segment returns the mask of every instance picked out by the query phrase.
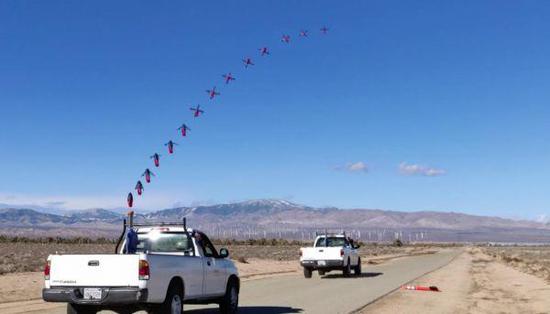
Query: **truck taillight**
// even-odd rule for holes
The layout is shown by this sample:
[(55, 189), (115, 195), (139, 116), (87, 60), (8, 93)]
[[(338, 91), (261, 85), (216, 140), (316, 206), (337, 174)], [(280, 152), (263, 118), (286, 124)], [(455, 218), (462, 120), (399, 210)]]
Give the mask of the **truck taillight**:
[(44, 270), (44, 276), (45, 280), (49, 280), (50, 278), (50, 270), (51, 264), (50, 260), (48, 260), (45, 265)]
[(344, 251), (342, 248), (340, 251), (340, 256), (343, 257), (344, 255)]
[(138, 269), (139, 276), (139, 280), (148, 280), (150, 277), (150, 270), (149, 263), (145, 260), (140, 260), (139, 263), (139, 271)]

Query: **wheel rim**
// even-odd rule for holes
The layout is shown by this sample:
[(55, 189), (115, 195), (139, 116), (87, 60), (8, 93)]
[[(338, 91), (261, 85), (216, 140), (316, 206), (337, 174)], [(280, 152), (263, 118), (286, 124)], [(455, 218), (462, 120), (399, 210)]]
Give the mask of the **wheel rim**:
[(238, 306), (238, 295), (237, 291), (235, 287), (232, 287), (230, 293), (230, 302), (231, 308), (235, 310)]
[(182, 304), (181, 299), (179, 295), (175, 295), (172, 297), (171, 306), (171, 314), (181, 314), (182, 312)]

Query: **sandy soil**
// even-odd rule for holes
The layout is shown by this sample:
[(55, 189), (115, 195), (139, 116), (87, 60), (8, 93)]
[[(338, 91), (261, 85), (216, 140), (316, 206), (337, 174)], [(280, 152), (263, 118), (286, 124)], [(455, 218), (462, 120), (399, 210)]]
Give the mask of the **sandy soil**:
[(398, 290), (363, 309), (360, 313), (364, 314), (369, 313), (476, 313), (550, 313), (550, 286), (543, 280), (534, 276), (524, 273), (500, 263), (497, 259), (483, 253), (478, 249), (469, 249), (448, 265), (425, 276), (418, 279), (411, 283), (415, 285), (437, 286), (442, 292), (430, 292), (403, 290)]

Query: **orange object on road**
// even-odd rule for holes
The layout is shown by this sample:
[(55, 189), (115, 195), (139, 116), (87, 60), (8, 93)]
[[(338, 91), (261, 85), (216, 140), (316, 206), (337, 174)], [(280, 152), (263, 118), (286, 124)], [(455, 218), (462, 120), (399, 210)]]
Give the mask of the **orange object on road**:
[(409, 290), (430, 291), (439, 292), (441, 291), (435, 286), (428, 286), (410, 285), (405, 285), (407, 286), (402, 286), (402, 289)]

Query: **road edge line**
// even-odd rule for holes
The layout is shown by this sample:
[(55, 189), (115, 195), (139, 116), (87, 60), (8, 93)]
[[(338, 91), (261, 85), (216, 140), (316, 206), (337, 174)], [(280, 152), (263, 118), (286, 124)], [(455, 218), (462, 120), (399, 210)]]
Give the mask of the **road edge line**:
[[(457, 258), (461, 255), (465, 253), (464, 249), (462, 249), (460, 253), (457, 254), (446, 263), (434, 269), (427, 272), (416, 277), (411, 280), (404, 283), (402, 284), (406, 285), (411, 283), (419, 278), (423, 277), (444, 267), (445, 267), (451, 263)], [(378, 297), (366, 304), (356, 309), (349, 312), (347, 313), (350, 314), (357, 314), (368, 306), (373, 304), (374, 303), (400, 289), (402, 287), (400, 286)]]

